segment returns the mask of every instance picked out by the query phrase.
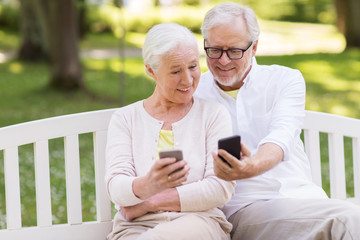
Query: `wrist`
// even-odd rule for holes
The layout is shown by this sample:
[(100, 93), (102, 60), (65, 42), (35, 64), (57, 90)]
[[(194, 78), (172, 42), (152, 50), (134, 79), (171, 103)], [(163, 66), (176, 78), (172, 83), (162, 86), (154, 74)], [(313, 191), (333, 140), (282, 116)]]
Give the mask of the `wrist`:
[(156, 201), (155, 201), (154, 197), (151, 197), (149, 198), (144, 202), (145, 206), (148, 211), (148, 212), (152, 212), (157, 213), (155, 212), (160, 212), (160, 208)]
[(134, 178), (133, 185), (133, 191), (134, 195), (140, 199), (145, 200), (149, 198), (152, 194), (151, 193), (151, 188), (146, 184), (148, 181), (146, 177), (147, 176), (143, 176), (135, 179)]

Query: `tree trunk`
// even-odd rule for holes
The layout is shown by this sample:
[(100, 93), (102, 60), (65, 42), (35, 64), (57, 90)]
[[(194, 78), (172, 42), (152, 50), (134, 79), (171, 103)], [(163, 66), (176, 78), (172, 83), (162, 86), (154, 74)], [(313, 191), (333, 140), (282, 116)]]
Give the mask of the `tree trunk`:
[(43, 59), (47, 56), (44, 48), (42, 36), (40, 27), (38, 22), (35, 8), (31, 1), (25, 0), (20, 0), (20, 32), (22, 41), (18, 51), (18, 58), (21, 60), (31, 61), (36, 60)]
[(33, 4), (36, 2), (37, 11), (44, 36), (46, 44), (45, 46), (49, 55), (51, 70), (51, 75), (50, 86), (62, 90), (74, 90), (85, 87), (82, 75), (82, 71), (80, 63), (77, 43), (78, 41), (78, 30), (77, 13), (75, 3), (76, 0), (33, 0)]
[(337, 24), (338, 28), (344, 35), (346, 40), (347, 48), (352, 47), (360, 47), (360, 0), (335, 0), (335, 3), (337, 15)]

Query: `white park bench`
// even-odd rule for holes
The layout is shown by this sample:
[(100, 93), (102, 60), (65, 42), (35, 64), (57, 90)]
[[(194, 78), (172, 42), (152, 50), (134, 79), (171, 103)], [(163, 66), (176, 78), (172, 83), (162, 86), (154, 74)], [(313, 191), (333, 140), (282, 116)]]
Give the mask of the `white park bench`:
[[(0, 182), (5, 180), (6, 216), (6, 229), (0, 229), (0, 240), (30, 239), (73, 240), (97, 240), (104, 239), (111, 229), (112, 225), (112, 206), (106, 194), (104, 179), (106, 134), (109, 120), (115, 109), (110, 109), (62, 116), (24, 123), (6, 127), (0, 129), (0, 155), (3, 151), (4, 167), (4, 180), (0, 178)], [(307, 111), (303, 129), (305, 148), (311, 162), (312, 172), (314, 183), (322, 186), (320, 146), (319, 133), (328, 133), (329, 163), (330, 173), (330, 198), (346, 199), (360, 203), (360, 120), (317, 112)], [(64, 138), (64, 151), (66, 180), (67, 224), (53, 224), (51, 201), (49, 154), (49, 139)], [(34, 150), (37, 226), (22, 226), (20, 188), (19, 164), (18, 147), (27, 144), (33, 144)], [(93, 146), (96, 195), (96, 221), (83, 221), (79, 156), (79, 134), (93, 133)], [(352, 155), (354, 192), (350, 193), (346, 191), (344, 147), (344, 135), (352, 140)]]

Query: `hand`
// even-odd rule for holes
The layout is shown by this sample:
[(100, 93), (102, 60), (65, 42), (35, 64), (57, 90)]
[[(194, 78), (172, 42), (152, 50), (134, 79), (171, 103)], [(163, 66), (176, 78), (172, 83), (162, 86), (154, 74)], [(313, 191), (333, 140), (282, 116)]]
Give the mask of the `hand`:
[(131, 221), (136, 218), (152, 212), (167, 211), (181, 211), (180, 199), (176, 188), (172, 188), (161, 192), (149, 198), (143, 202), (133, 206), (124, 207), (120, 207), (120, 211), (125, 219), (128, 221)]
[[(216, 155), (216, 153), (212, 153), (214, 161), (214, 172), (216, 176), (222, 179), (229, 181), (242, 179), (252, 177), (252, 171), (253, 165), (251, 159), (251, 153), (245, 145), (241, 142), (241, 156), (240, 161), (236, 158), (224, 150), (220, 149)], [(218, 154), (222, 156), (226, 161), (225, 163), (218, 155)]]
[(267, 171), (272, 168), (280, 162), (281, 162), (284, 157), (284, 153), (281, 147), (274, 143), (266, 143), (260, 146), (259, 149), (255, 155), (251, 156), (251, 153), (242, 142), (241, 145), (241, 159), (239, 160), (223, 150), (219, 150), (217, 154), (221, 155), (227, 162), (222, 161), (217, 155), (216, 153), (213, 153), (214, 163), (214, 171), (215, 175), (222, 179), (230, 181), (231, 180), (236, 180), (248, 178), (256, 176), (261, 174)]
[(124, 217), (126, 221), (131, 221), (138, 217), (142, 216), (148, 213), (148, 211), (145, 207), (145, 206), (144, 202), (133, 206), (124, 207), (120, 207), (120, 211), (123, 216)]
[(141, 199), (145, 200), (146, 199), (166, 189), (172, 188), (180, 185), (187, 180), (190, 168), (185, 160), (178, 161), (174, 158), (162, 158), (155, 162), (151, 169), (145, 176), (135, 179), (133, 185), (133, 190), (135, 195)]

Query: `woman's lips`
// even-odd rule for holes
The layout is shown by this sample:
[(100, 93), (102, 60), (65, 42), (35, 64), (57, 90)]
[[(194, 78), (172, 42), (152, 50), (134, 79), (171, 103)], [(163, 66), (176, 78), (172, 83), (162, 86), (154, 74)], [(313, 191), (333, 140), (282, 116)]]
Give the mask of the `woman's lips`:
[(176, 90), (182, 91), (180, 92), (185, 92), (189, 91), (191, 87), (187, 87), (189, 88), (179, 88)]

